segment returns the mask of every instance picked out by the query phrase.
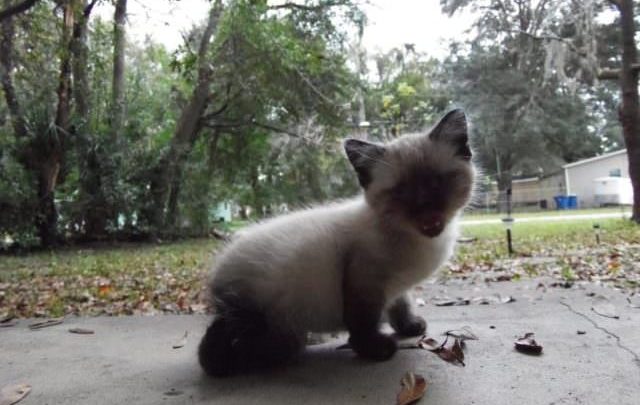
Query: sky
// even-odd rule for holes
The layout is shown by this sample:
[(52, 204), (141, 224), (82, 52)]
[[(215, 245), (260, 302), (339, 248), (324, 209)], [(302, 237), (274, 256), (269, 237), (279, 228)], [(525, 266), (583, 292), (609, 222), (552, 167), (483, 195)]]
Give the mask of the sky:
[[(372, 52), (379, 50), (383, 51), (408, 43), (416, 44), (416, 51), (422, 51), (436, 57), (444, 57), (447, 51), (446, 40), (462, 36), (471, 25), (472, 19), (468, 14), (450, 18), (440, 12), (439, 0), (372, 0), (365, 7), (369, 20), (363, 40), (367, 49)], [(128, 0), (128, 34), (134, 41), (142, 41), (147, 36), (173, 50), (183, 42), (181, 33), (187, 31), (192, 25), (202, 23), (206, 17), (210, 3), (205, 0), (182, 0), (175, 2), (169, 2), (165, 0)], [(104, 3), (96, 10), (102, 18), (111, 19), (113, 14), (113, 7)]]

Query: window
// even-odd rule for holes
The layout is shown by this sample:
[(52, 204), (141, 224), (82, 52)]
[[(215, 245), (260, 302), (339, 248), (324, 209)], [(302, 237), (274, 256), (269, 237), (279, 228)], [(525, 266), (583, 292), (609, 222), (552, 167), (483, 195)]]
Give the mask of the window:
[(609, 171), (609, 176), (612, 177), (621, 177), (621, 169), (617, 168)]

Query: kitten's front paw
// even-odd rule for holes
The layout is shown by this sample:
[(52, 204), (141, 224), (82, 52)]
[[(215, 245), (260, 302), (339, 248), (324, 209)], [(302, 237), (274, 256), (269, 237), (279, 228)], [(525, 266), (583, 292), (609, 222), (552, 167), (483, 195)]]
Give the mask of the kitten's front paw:
[(396, 341), (391, 337), (380, 333), (376, 333), (371, 335), (357, 337), (351, 336), (349, 339), (349, 343), (357, 354), (362, 357), (372, 360), (379, 361), (383, 361), (387, 360), (393, 356), (397, 349)]
[(411, 337), (424, 335), (426, 331), (426, 323), (425, 319), (420, 316), (413, 316), (400, 324), (392, 325), (393, 327), (399, 335), (407, 337)]

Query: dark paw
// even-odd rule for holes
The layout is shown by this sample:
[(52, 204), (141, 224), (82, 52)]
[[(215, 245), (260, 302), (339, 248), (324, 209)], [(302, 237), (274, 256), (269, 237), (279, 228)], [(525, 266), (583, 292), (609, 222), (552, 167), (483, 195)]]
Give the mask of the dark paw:
[(398, 334), (402, 336), (411, 337), (424, 335), (426, 331), (426, 322), (423, 317), (417, 316), (412, 316), (411, 318), (399, 324), (392, 325)]
[(376, 333), (371, 335), (358, 337), (351, 336), (349, 340), (350, 345), (358, 355), (364, 358), (377, 361), (382, 361), (387, 360), (393, 356), (397, 349), (397, 345), (395, 341), (392, 337), (378, 333)]

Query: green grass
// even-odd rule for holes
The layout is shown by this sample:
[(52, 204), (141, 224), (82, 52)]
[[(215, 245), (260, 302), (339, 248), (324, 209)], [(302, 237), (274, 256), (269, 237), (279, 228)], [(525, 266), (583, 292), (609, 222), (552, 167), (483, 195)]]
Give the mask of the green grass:
[[(515, 218), (534, 217), (547, 217), (573, 215), (598, 214), (617, 213), (628, 215), (630, 215), (631, 209), (630, 207), (623, 206), (621, 207), (616, 207), (570, 210), (550, 210), (527, 212), (515, 212), (511, 215)], [(506, 214), (487, 213), (479, 211), (473, 211), (464, 213), (463, 220), (483, 220), (500, 219), (505, 218)]]
[(9, 313), (26, 317), (45, 315), (54, 316), (71, 313), (82, 314), (102, 314), (117, 315), (157, 311), (172, 312), (193, 312), (203, 311), (202, 292), (217, 242), (213, 240), (187, 240), (175, 243), (158, 245), (146, 244), (133, 244), (110, 246), (91, 249), (79, 248), (48, 252), (42, 252), (21, 256), (0, 256), (0, 316)]
[[(205, 312), (207, 295), (204, 290), (217, 241), (208, 240), (188, 240), (167, 244), (129, 244), (92, 248), (80, 247), (51, 252), (42, 252), (19, 256), (0, 256), (0, 318), (8, 313), (21, 317), (56, 316), (70, 314), (95, 315), (104, 314), (113, 315), (157, 312), (168, 313), (182, 313)], [(640, 228), (627, 220), (616, 219), (586, 220), (514, 223), (513, 240), (517, 259), (532, 256), (551, 258), (551, 262), (542, 265), (522, 260), (507, 269), (503, 263), (510, 260), (506, 247), (504, 227), (500, 224), (490, 224), (463, 226), (462, 235), (476, 238), (474, 242), (459, 244), (455, 257), (444, 272), (445, 276), (466, 278), (471, 273), (475, 274), (510, 271), (514, 280), (542, 275), (551, 275), (560, 281), (589, 280), (594, 269), (607, 277), (623, 275), (622, 284), (627, 287), (640, 287)], [(246, 226), (248, 222), (235, 221), (228, 225), (228, 230), (236, 230)], [(597, 245), (593, 226), (594, 221), (600, 225), (601, 243)]]

